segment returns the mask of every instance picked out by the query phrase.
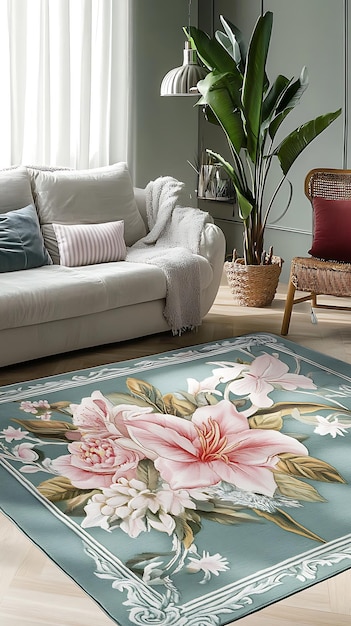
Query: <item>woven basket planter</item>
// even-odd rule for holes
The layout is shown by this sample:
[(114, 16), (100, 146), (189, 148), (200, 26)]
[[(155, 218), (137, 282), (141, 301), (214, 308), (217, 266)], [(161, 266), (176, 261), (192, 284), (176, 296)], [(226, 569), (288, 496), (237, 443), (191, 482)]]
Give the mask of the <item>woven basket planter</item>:
[(232, 262), (225, 262), (224, 266), (229, 286), (234, 297), (235, 304), (242, 306), (261, 307), (269, 306), (274, 298), (278, 284), (283, 262), (280, 257), (273, 257), (271, 264), (263, 265), (245, 265), (243, 258)]

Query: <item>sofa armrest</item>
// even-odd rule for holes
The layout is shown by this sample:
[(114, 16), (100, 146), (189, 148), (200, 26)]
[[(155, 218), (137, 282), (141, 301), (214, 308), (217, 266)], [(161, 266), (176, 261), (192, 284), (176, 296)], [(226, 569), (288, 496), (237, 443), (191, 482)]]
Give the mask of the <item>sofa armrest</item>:
[(222, 258), (223, 264), (225, 259), (225, 239), (224, 235), (222, 231), (218, 226), (211, 222), (207, 222), (201, 236), (199, 254), (204, 257), (209, 261), (212, 266), (214, 258), (217, 263), (217, 260), (220, 256)]

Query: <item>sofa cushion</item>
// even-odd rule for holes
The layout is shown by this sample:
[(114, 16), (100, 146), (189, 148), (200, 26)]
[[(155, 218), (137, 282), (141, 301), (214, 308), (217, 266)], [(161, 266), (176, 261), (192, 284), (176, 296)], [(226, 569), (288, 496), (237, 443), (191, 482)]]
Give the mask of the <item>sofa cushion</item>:
[(53, 263), (52, 262), (45, 248), (36, 211), (35, 206), (31, 204), (26, 207), (0, 214), (0, 272), (9, 272), (21, 270), (25, 270)]
[(23, 166), (0, 171), (0, 213), (4, 213), (10, 211), (22, 208), (34, 203), (31, 188), (31, 181), (27, 169)]
[(78, 267), (69, 267), (58, 265), (50, 265), (25, 271), (17, 271), (15, 282), (11, 273), (0, 274), (0, 329), (36, 325), (56, 320), (92, 315), (102, 311), (164, 298), (166, 294), (166, 282), (162, 271), (155, 266), (144, 264), (128, 263), (123, 261)]
[[(0, 329), (16, 328), (60, 320), (95, 314), (99, 312), (165, 299), (166, 295), (166, 281), (163, 271), (158, 267), (150, 264), (121, 261), (77, 267), (69, 267), (58, 265), (50, 265), (16, 273), (16, 282), (10, 273), (0, 274)], [(202, 289), (206, 289), (213, 278), (211, 266), (203, 257), (198, 256)], [(140, 319), (141, 335), (143, 326), (142, 319)]]
[(84, 170), (65, 170), (45, 171), (29, 168), (32, 182), (32, 188), (44, 237), (45, 244), (54, 262), (59, 263), (59, 253), (56, 239), (52, 224), (91, 224), (124, 220), (124, 234), (126, 245), (130, 246), (146, 234), (146, 228), (135, 201), (131, 178), (126, 163), (122, 162), (116, 164), (99, 168)]
[(124, 225), (123, 221), (117, 221), (98, 224), (85, 224), (71, 225), (53, 224), (54, 231), (57, 239), (61, 265), (70, 266), (80, 266), (124, 260), (126, 255), (126, 247), (124, 239)]

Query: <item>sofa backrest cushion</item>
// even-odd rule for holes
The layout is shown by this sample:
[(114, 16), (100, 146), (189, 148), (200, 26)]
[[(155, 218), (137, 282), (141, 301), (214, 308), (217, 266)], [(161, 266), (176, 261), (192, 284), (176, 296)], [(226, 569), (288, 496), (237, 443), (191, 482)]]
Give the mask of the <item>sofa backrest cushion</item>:
[(0, 272), (7, 272), (20, 270), (24, 270), (51, 264), (52, 262), (45, 248), (36, 211), (34, 204), (31, 204), (26, 207), (0, 214)]
[(4, 213), (10, 211), (22, 208), (34, 203), (31, 188), (31, 181), (27, 169), (24, 167), (17, 167), (6, 170), (0, 170), (0, 213)]
[(63, 170), (45, 171), (28, 168), (31, 176), (33, 196), (36, 204), (46, 246), (55, 264), (60, 262), (59, 251), (55, 234), (52, 223), (68, 225), (79, 224), (92, 224), (124, 220), (124, 236), (126, 245), (130, 246), (146, 234), (146, 227), (137, 207), (130, 174), (126, 163), (122, 162), (113, 165), (87, 170)]
[(125, 260), (126, 254), (126, 247), (124, 239), (124, 225), (123, 221), (117, 221), (98, 224), (87, 224), (71, 225), (53, 224), (54, 231), (57, 239), (60, 257), (60, 264), (71, 267)]

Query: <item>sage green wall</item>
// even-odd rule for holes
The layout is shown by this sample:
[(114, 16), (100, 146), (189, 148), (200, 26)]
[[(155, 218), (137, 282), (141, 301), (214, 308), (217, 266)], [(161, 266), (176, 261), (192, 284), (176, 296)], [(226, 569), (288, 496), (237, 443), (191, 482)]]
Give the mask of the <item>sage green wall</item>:
[[(304, 178), (309, 169), (319, 166), (336, 167), (351, 167), (346, 158), (351, 153), (350, 136), (346, 136), (347, 154), (344, 149), (344, 130), (347, 126), (350, 113), (345, 93), (349, 94), (351, 81), (347, 80), (346, 91), (344, 83), (345, 17), (350, 0), (270, 0), (214, 0), (212, 17), (200, 9), (203, 1), (207, 7), (208, 0), (200, 0), (199, 15), (199, 27), (210, 32), (219, 27), (218, 16), (222, 14), (240, 27), (248, 40), (261, 9), (273, 11), (273, 29), (268, 66), (268, 74), (273, 80), (279, 72), (289, 77), (298, 76), (303, 66), (307, 67), (309, 75), (309, 86), (296, 109), (289, 115), (284, 125), (284, 133), (321, 114), (343, 107), (343, 117), (338, 119), (306, 149), (293, 166), (289, 173), (289, 179), (293, 185), (293, 198), (287, 215), (277, 224), (268, 226), (265, 242), (267, 248), (273, 244), (275, 253), (281, 255), (285, 261), (281, 280), (288, 280), (291, 256), (306, 255), (311, 243), (312, 216), (309, 204), (303, 193)], [(213, 212), (226, 235), (229, 251), (236, 247), (241, 250), (241, 224), (232, 221), (233, 208), (229, 206), (220, 206), (207, 202), (201, 202), (201, 208)], [(220, 151), (226, 148), (221, 131), (200, 119), (200, 145)], [(278, 216), (286, 196), (283, 191), (271, 215), (270, 223)], [(278, 164), (274, 174), (273, 188), (278, 180), (280, 170)]]
[[(133, 178), (136, 186), (144, 187), (149, 180), (153, 180), (159, 176), (171, 175), (185, 182), (190, 204), (197, 204), (196, 196), (197, 176), (187, 161), (194, 162), (197, 155), (198, 129), (198, 109), (193, 107), (197, 98), (189, 97), (160, 97), (160, 85), (163, 77), (170, 69), (182, 65), (185, 37), (182, 28), (188, 24), (188, 0), (130, 0), (132, 26), (131, 61), (135, 79), (131, 89), (132, 104), (131, 109), (133, 133), (130, 149), (129, 164), (133, 173)], [(193, 0), (191, 8), (192, 23), (197, 23), (197, 0)]]

